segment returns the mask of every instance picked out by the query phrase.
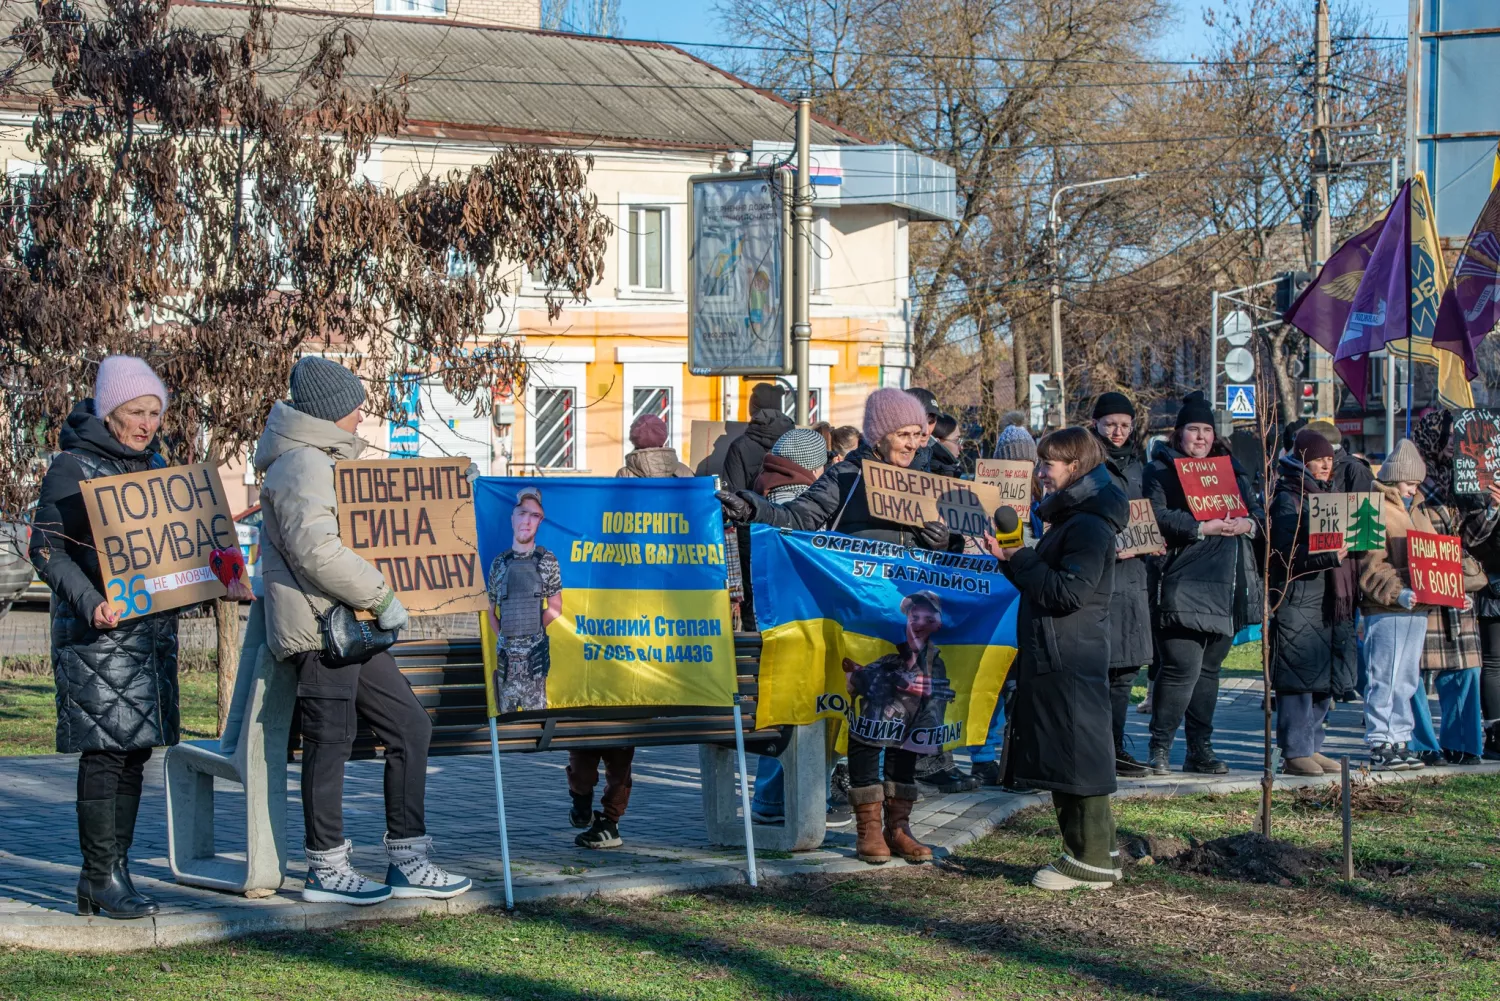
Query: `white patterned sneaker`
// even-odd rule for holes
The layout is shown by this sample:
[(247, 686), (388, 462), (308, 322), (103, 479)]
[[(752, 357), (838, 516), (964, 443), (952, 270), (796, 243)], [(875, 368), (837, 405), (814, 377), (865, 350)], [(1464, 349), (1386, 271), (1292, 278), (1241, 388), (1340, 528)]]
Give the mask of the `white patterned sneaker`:
[(337, 848), (325, 851), (305, 850), (309, 869), (301, 896), (305, 901), (343, 903), (362, 906), (380, 903), (392, 895), (391, 887), (369, 880), (353, 868), (349, 861), (352, 843), (347, 839)]
[(392, 895), (399, 898), (419, 897), (444, 899), (456, 896), (471, 888), (472, 882), (469, 878), (450, 873), (433, 863), (429, 858), (432, 842), (430, 835), (406, 839), (392, 839), (387, 835), (385, 840), (389, 861), (386, 879)]

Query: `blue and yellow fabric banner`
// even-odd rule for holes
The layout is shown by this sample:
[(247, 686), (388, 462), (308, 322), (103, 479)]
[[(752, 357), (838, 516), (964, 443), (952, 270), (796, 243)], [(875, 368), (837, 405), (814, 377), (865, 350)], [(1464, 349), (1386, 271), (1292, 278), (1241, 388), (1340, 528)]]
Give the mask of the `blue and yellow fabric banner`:
[(722, 517), (711, 479), (523, 478), (479, 478), (474, 491), (480, 558), (485, 569), (490, 611), (482, 616), (489, 713), (502, 717), (562, 710), (603, 710), (637, 706), (730, 707), (736, 691), (733, 638), (727, 590)]
[(848, 732), (863, 742), (929, 752), (984, 742), (1003, 680), (1016, 654), (1017, 592), (990, 557), (929, 551), (831, 533), (790, 532), (758, 524), (752, 527), (752, 580), (755, 611), (762, 638), (756, 727), (810, 723), (817, 719), (844, 717)]

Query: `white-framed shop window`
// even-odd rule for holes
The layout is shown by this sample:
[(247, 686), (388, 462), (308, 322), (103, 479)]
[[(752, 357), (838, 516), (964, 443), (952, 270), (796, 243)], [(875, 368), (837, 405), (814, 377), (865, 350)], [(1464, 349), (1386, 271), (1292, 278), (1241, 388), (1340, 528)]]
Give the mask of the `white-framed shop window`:
[(674, 297), (682, 287), (676, 272), (678, 252), (675, 237), (676, 212), (673, 207), (653, 197), (627, 196), (621, 198), (622, 204), (618, 227), (620, 276), (617, 290), (622, 297), (657, 298)]
[(537, 474), (560, 472), (582, 472), (588, 470), (586, 444), (587, 410), (585, 392), (586, 364), (582, 362), (557, 362), (529, 359), (529, 372), (526, 390), (526, 439), (525, 460), (528, 470)]
[(681, 452), (686, 421), (683, 415), (683, 383), (686, 360), (685, 348), (620, 347), (616, 349), (616, 360), (622, 364), (625, 439), (622, 443), (622, 452), (628, 454), (633, 448), (628, 439), (628, 429), (641, 413), (651, 413), (662, 418), (668, 427), (667, 444)]

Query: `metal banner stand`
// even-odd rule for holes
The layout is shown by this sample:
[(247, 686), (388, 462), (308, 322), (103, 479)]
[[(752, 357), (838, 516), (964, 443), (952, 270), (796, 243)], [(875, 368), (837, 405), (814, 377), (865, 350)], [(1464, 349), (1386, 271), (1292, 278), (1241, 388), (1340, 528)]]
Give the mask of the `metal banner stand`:
[[(489, 730), (502, 858), (505, 906), (507, 910), (514, 910), (514, 904), (507, 825), (506, 819), (496, 719), (490, 716), (489, 723)], [(743, 745), (741, 740), (741, 769), (744, 764)], [(746, 799), (747, 820), (748, 824), (748, 799)], [(736, 706), (736, 718), (738, 722), (738, 710)], [(752, 886), (754, 881), (752, 874)]]
[[(755, 854), (750, 792), (748, 781), (741, 708), (736, 694), (733, 709), (740, 790), (747, 854), (748, 882), (751, 887), (758, 887), (758, 879)], [(507, 862), (507, 900), (509, 900), (509, 871)], [(497, 791), (499, 779), (497, 751), (496, 761)], [(491, 719), (492, 746), (498, 746), (493, 744), (494, 722)], [(502, 845), (504, 841), (504, 824), (502, 811)]]

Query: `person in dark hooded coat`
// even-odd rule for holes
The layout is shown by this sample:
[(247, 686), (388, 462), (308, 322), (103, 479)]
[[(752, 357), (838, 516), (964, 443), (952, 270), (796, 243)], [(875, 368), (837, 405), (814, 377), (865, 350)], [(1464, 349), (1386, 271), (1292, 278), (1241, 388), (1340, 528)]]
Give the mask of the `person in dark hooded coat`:
[[(752, 490), (763, 468), (766, 457), (780, 437), (795, 426), (795, 422), (783, 410), (785, 390), (774, 383), (759, 383), (752, 390), (749, 406), (751, 420), (746, 430), (727, 447), (721, 478), (723, 488), (732, 493)], [(748, 528), (741, 526), (735, 530), (744, 592), (741, 612), (744, 629), (755, 630), (750, 562), (750, 541)]]
[[(1157, 633), (1161, 662), (1153, 690), (1150, 767), (1155, 775), (1168, 774), (1171, 747), (1178, 729), (1186, 720), (1187, 753), (1183, 771), (1223, 775), (1228, 767), (1214, 755), (1211, 743), (1220, 669), (1237, 630), (1262, 620), (1262, 602), (1254, 542), (1263, 513), (1248, 476), (1214, 433), (1214, 413), (1200, 392), (1187, 396), (1177, 418), (1175, 431), (1143, 473), (1143, 488), (1169, 550), (1160, 563)], [(1198, 521), (1192, 513), (1174, 463), (1180, 458), (1201, 458), (1220, 455), (1230, 458), (1239, 493), (1250, 517)]]
[(1051, 890), (1109, 886), (1121, 877), (1109, 796), (1116, 788), (1108, 671), (1111, 660), (1110, 604), (1115, 582), (1115, 539), (1128, 522), (1129, 502), (1110, 475), (1096, 437), (1084, 428), (1068, 428), (1046, 435), (1038, 445), (1039, 474), (1046, 494), (1039, 511), (1050, 527), (1034, 548), (1003, 549), (989, 536), (986, 545), (1018, 592), (1016, 688), (1007, 781), (1051, 790), (1065, 850), (1058, 860), (1036, 873), (1032, 885)]
[(1353, 640), (1357, 587), (1356, 567), (1346, 549), (1317, 553), (1309, 553), (1310, 515), (1308, 496), (1330, 493), (1334, 474), (1334, 449), (1318, 431), (1310, 427), (1297, 434), (1292, 452), (1280, 459), (1278, 485), (1271, 504), (1270, 602), (1274, 610), (1269, 632), (1273, 688), (1277, 698), (1277, 732), (1287, 774), (1311, 776), (1339, 772), (1339, 763), (1322, 754), (1323, 726), (1332, 697), (1353, 689), (1357, 675), (1357, 654)]
[[(1115, 584), (1110, 605), (1111, 643), (1110, 685), (1117, 774), (1123, 777), (1139, 777), (1149, 774), (1149, 768), (1129, 754), (1123, 743), (1131, 690), (1141, 667), (1152, 660), (1151, 614), (1148, 600), (1147, 557), (1128, 557), (1115, 562)], [(1134, 432), (1135, 408), (1128, 398), (1117, 392), (1103, 393), (1095, 403), (1091, 430), (1105, 455), (1105, 464), (1113, 483), (1131, 500), (1143, 499), (1144, 459)]]
[(158, 902), (135, 888), (128, 867), (146, 763), (155, 747), (179, 742), (178, 617), (176, 610), (136, 615), (109, 598), (81, 487), (81, 481), (166, 467), (157, 436), (169, 397), (164, 385), (144, 360), (116, 354), (101, 361), (93, 397), (75, 405), (59, 435), (59, 448), (42, 482), (29, 545), (30, 560), (53, 594), (51, 605), (52, 662), (56, 686), (56, 750), (62, 753), (79, 753), (76, 810), (83, 865), (76, 893), (79, 914), (101, 913), (110, 918), (138, 918), (158, 913)]

